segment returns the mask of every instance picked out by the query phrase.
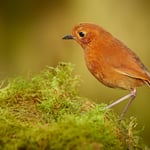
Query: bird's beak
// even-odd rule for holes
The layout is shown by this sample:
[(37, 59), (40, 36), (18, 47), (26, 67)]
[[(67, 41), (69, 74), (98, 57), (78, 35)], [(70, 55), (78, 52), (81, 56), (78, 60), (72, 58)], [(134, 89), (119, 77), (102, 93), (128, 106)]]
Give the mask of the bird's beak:
[(75, 38), (71, 35), (67, 35), (62, 38), (63, 39), (73, 39)]

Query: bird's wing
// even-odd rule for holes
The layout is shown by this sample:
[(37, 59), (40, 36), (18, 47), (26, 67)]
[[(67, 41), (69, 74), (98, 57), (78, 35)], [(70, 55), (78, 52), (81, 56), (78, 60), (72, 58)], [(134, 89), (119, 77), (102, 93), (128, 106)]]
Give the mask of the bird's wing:
[[(150, 74), (149, 72), (140, 59), (136, 54), (127, 47), (121, 42), (118, 40), (114, 39), (113, 43), (115, 43), (112, 50), (111, 49), (111, 54), (110, 59), (113, 61), (109, 61), (115, 70), (116, 71), (121, 74), (128, 76), (132, 78), (134, 78), (142, 80), (147, 84), (150, 86)], [(109, 52), (110, 54), (110, 49)]]
[(143, 82), (145, 82), (150, 88), (150, 73), (146, 70), (145, 69), (141, 71), (143, 72), (141, 72), (137, 71), (139, 70), (134, 70), (122, 68), (114, 68), (116, 72), (117, 72), (121, 74), (129, 77), (132, 78), (143, 80)]
[(100, 47), (99, 54), (96, 56), (102, 56), (100, 57), (104, 59), (103, 63), (107, 63), (104, 65), (106, 66), (111, 69), (112, 69), (117, 72), (123, 75), (127, 76), (131, 78), (139, 79), (141, 80), (150, 86), (150, 74), (149, 72), (137, 55), (131, 50), (122, 43), (122, 42), (111, 36), (109, 37), (111, 38), (105, 38), (108, 40), (103, 44), (103, 47)]

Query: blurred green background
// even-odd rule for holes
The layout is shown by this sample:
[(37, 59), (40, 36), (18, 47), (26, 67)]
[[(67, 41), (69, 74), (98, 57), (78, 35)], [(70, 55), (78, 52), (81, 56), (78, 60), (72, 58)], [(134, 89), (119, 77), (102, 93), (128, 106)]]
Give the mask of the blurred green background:
[[(50, 1), (46, 0), (21, 0), (23, 1), (15, 0), (5, 0), (3, 3), (1, 0), (0, 9), (0, 79), (4, 79), (8, 76), (24, 74), (25, 76), (29, 70), (33, 73), (37, 73), (44, 68), (46, 65), (55, 66), (61, 61), (69, 62), (76, 64), (75, 73), (80, 75), (82, 80), (80, 90), (80, 94), (99, 103), (103, 102), (108, 103), (119, 98), (127, 93), (127, 91), (112, 89), (105, 87), (96, 80), (88, 71), (85, 65), (82, 49), (75, 41), (65, 41), (60, 38), (71, 32), (72, 27), (80, 22), (91, 22), (102, 26), (123, 42), (140, 56), (141, 59), (146, 66), (150, 69), (150, 7), (150, 1), (146, 0), (128, 0), (124, 1), (118, 0), (78, 0), (74, 1), (66, 0), (61, 1), (61, 0)], [(139, 88), (136, 100), (133, 103), (128, 112), (127, 116), (133, 115), (136, 116), (139, 122), (139, 126), (144, 127), (143, 137), (146, 143), (150, 146), (149, 140), (150, 138), (150, 108), (149, 110), (150, 102), (150, 89), (145, 86)], [(116, 112), (120, 113), (125, 103), (117, 105), (114, 109)]]

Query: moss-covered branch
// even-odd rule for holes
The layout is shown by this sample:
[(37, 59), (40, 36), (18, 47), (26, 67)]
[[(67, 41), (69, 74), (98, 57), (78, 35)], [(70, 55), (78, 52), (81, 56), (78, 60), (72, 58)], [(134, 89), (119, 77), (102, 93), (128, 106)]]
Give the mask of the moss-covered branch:
[(0, 90), (0, 149), (25, 150), (51, 150), (49, 149), (58, 150), (97, 150), (122, 150), (133, 149), (139, 150), (148, 149), (144, 144), (141, 137), (138, 134), (137, 123), (134, 117), (120, 121), (118, 117), (110, 110), (104, 109), (105, 105), (103, 104), (99, 105), (82, 97), (78, 94), (79, 78), (78, 76), (72, 74), (73, 69), (73, 65), (69, 63), (61, 63), (56, 68), (48, 67), (38, 75), (27, 78), (19, 77), (14, 79), (10, 79), (8, 85)]

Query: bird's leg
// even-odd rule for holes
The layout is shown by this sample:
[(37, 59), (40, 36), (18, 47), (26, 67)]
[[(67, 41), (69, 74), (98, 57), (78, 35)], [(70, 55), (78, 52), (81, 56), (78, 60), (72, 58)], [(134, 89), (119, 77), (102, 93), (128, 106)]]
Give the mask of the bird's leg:
[(130, 95), (131, 93), (131, 96), (128, 102), (123, 110), (121, 114), (121, 118), (123, 118), (128, 109), (130, 105), (134, 99), (136, 95), (136, 89), (135, 88), (131, 91)]
[(116, 105), (129, 98), (132, 97), (132, 93), (129, 93), (129, 94), (119, 99), (106, 107), (109, 108), (107, 109), (111, 108)]
[(119, 99), (113, 103), (107, 106), (108, 109), (111, 108), (116, 105), (129, 98), (130, 98), (129, 102), (128, 102), (123, 111), (121, 114), (121, 117), (123, 117), (128, 109), (128, 108), (130, 105), (133, 99), (134, 99), (136, 95), (136, 91), (135, 87), (132, 91), (131, 89), (131, 92), (127, 95)]

